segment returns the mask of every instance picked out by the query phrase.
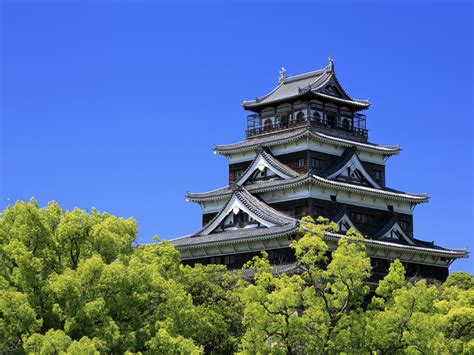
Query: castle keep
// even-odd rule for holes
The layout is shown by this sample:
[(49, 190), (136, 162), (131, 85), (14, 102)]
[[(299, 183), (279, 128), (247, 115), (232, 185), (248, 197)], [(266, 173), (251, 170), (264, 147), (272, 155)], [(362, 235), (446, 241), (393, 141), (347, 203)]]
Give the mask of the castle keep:
[(266, 95), (243, 103), (244, 109), (251, 112), (247, 119), (246, 139), (238, 143), (214, 146), (214, 152), (229, 159), (229, 185), (222, 188), (204, 193), (188, 193), (187, 200), (201, 204), (202, 210), (202, 227), (197, 233), (171, 241), (181, 253), (184, 264), (225, 264), (230, 268), (238, 268), (265, 249), (278, 272), (289, 272), (297, 268), (294, 255), (288, 244), (296, 237), (300, 218), (307, 215), (315, 218), (322, 216), (338, 223), (339, 233), (326, 233), (325, 240), (332, 251), (350, 227), (363, 235), (372, 264), (374, 282), (385, 275), (392, 260), (398, 259), (404, 263), (408, 275), (444, 280), (448, 274), (448, 267), (455, 259), (467, 257), (468, 253), (465, 249), (449, 249), (415, 238), (413, 224), (413, 213), (416, 206), (428, 202), (429, 197), (425, 194), (406, 193), (387, 186), (385, 176), (387, 159), (400, 153), (400, 147), (369, 143), (365, 112), (369, 107), (368, 101), (354, 99), (346, 93), (336, 77), (332, 58), (322, 70), (289, 77), (281, 69), (278, 85)]

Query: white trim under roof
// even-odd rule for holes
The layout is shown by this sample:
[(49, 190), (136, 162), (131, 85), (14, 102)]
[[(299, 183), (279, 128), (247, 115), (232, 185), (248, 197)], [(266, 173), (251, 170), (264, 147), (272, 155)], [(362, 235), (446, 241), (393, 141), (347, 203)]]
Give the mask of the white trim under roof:
[(262, 172), (265, 168), (269, 169), (275, 173), (275, 174), (284, 179), (288, 179), (292, 177), (290, 176), (285, 174), (280, 171), (279, 171), (269, 164), (265, 158), (263, 157), (261, 153), (259, 153), (257, 157), (254, 161), (252, 165), (248, 168), (245, 174), (241, 176), (237, 182), (238, 185), (243, 185), (257, 169)]
[(251, 217), (262, 225), (268, 227), (272, 227), (277, 225), (265, 220), (251, 212), (247, 207), (240, 202), (236, 195), (234, 195), (227, 205), (225, 209), (220, 212), (218, 217), (213, 221), (213, 223), (206, 227), (199, 235), (207, 235), (214, 231), (222, 221), (226, 218), (229, 213), (234, 212), (234, 214), (241, 212), (247, 213)]
[(406, 233), (403, 230), (398, 223), (399, 222), (395, 222), (391, 228), (385, 233), (381, 237), (381, 238), (394, 239), (399, 240), (399, 236), (401, 236), (405, 241), (411, 245), (415, 244), (412, 239), (408, 237)]
[(338, 170), (325, 178), (330, 179), (337, 179), (338, 176), (347, 172), (347, 169), (349, 169), (351, 175), (357, 169), (367, 181), (375, 188), (380, 189), (381, 187), (367, 172), (361, 163), (356, 153), (354, 153), (345, 165)]
[[(348, 216), (347, 213), (343, 213), (345, 214), (337, 221), (335, 222), (338, 224), (340, 233), (341, 232), (346, 232), (351, 228), (356, 232), (360, 234), (362, 234), (360, 232), (355, 226), (351, 220)], [(341, 228), (343, 224), (346, 228), (348, 229), (344, 230)], [(349, 228), (346, 227), (349, 226)]]

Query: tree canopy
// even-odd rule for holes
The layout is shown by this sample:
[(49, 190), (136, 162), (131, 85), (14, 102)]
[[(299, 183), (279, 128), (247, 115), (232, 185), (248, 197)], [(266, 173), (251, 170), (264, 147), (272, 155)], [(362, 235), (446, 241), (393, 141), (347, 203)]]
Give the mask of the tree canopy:
[(474, 276), (461, 272), (452, 273), (443, 284), (431, 284), (423, 280), (407, 283), (403, 266), (397, 259), (392, 263), (388, 275), (372, 290), (366, 282), (372, 271), (361, 236), (350, 230), (330, 255), (323, 237), (324, 231), (337, 231), (337, 225), (324, 219), (313, 220), (307, 216), (301, 224), (301, 237), (291, 244), (297, 258), (300, 272), (277, 275), (264, 253), (244, 266), (253, 277), (243, 277), (241, 271), (227, 271), (225, 266), (211, 265), (182, 266), (179, 252), (169, 242), (157, 240), (154, 244), (136, 246), (137, 223), (132, 219), (123, 219), (93, 209), (89, 212), (78, 209), (66, 212), (55, 201), (41, 208), (35, 200), (18, 202), (2, 211), (0, 222), (0, 352), (53, 354), (136, 353), (148, 352), (164, 354), (227, 354), (232, 353), (253, 354), (360, 353), (364, 354), (427, 353), (474, 353)]

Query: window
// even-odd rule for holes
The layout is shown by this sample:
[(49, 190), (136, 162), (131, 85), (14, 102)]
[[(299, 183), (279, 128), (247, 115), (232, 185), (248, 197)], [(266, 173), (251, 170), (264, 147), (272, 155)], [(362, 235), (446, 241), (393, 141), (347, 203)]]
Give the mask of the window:
[(242, 212), (234, 216), (234, 220), (235, 224), (239, 227), (243, 227), (249, 220), (249, 215), (246, 213)]
[(324, 214), (324, 207), (322, 206), (313, 206), (313, 210), (315, 218), (320, 217), (318, 216), (323, 216)]
[(331, 201), (335, 201), (334, 202), (337, 200), (336, 195), (330, 195)]
[(374, 224), (375, 219), (373, 215), (361, 213), (353, 213), (352, 216), (353, 220), (357, 223), (364, 224)]
[(298, 112), (297, 116), (296, 117), (296, 123), (300, 123), (304, 121), (305, 120), (304, 117), (304, 113), (302, 112)]
[(336, 127), (336, 123), (337, 121), (336, 116), (332, 114), (328, 114), (327, 117), (327, 123), (329, 127), (334, 128)]
[(320, 125), (321, 121), (323, 116), (322, 113), (318, 112), (314, 112), (314, 114), (313, 121), (318, 125)]
[(409, 231), (409, 222), (404, 220), (400, 220), (400, 227), (405, 231)]
[(224, 264), (226, 265), (230, 265), (235, 263), (235, 256), (233, 255), (228, 255), (224, 256)]
[(289, 119), (291, 115), (285, 115), (280, 117), (280, 125), (282, 128), (286, 128), (288, 127)]
[(235, 177), (236, 179), (240, 178), (243, 174), (244, 173), (244, 169), (238, 169), (234, 171)]
[(296, 207), (295, 208), (295, 217), (297, 218), (301, 218), (305, 216), (306, 214), (306, 207), (304, 206), (298, 206)]
[(272, 120), (270, 119), (266, 119), (264, 123), (264, 130), (270, 130), (272, 127)]
[(382, 181), (382, 174), (380, 170), (377, 170), (375, 169), (373, 170), (375, 179), (380, 181), (381, 179)]
[(299, 168), (304, 167), (305, 163), (305, 159), (303, 158), (298, 158), (297, 163), (297, 165)]
[(311, 168), (317, 171), (321, 171), (321, 159), (315, 158), (311, 158)]
[(342, 124), (342, 128), (345, 130), (349, 130), (350, 128), (349, 120), (345, 119), (343, 119)]
[(221, 262), (221, 257), (213, 257), (209, 258), (209, 264), (220, 264)]

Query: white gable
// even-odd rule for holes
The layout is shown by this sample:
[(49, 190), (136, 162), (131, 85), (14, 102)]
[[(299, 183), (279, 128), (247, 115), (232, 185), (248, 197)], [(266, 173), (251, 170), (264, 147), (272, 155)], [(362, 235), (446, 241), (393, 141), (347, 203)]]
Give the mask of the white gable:
[(347, 215), (348, 214), (344, 214), (336, 223), (338, 224), (340, 233), (341, 232), (346, 232), (351, 228), (353, 228), (353, 230), (360, 234), (359, 230), (358, 230)]
[(342, 167), (331, 175), (326, 178), (331, 179), (335, 179), (339, 176), (350, 177), (356, 178), (360, 180), (362, 177), (369, 182), (370, 185), (375, 188), (382, 188), (367, 172), (362, 165), (359, 159), (355, 153), (354, 153), (349, 161)]
[(273, 175), (278, 176), (284, 179), (287, 179), (291, 177), (279, 171), (269, 164), (265, 158), (259, 152), (259, 154), (252, 164), (247, 170), (245, 174), (241, 176), (237, 182), (238, 185), (243, 185), (249, 178), (253, 176), (255, 171), (263, 172), (266, 168), (269, 174), (266, 175)]
[(390, 229), (390, 230), (385, 233), (382, 237), (385, 238), (399, 240), (403, 240), (407, 242), (412, 245), (416, 244), (407, 236), (407, 235), (403, 230), (398, 223), (395, 223)]
[(238, 214), (240, 213), (244, 213), (248, 214), (250, 218), (258, 222), (262, 225), (266, 227), (272, 227), (276, 224), (267, 221), (258, 216), (253, 213), (245, 206), (240, 202), (236, 195), (234, 195), (225, 208), (211, 224), (203, 230), (200, 234), (203, 235), (208, 235), (218, 227), (222, 221), (228, 222)]

